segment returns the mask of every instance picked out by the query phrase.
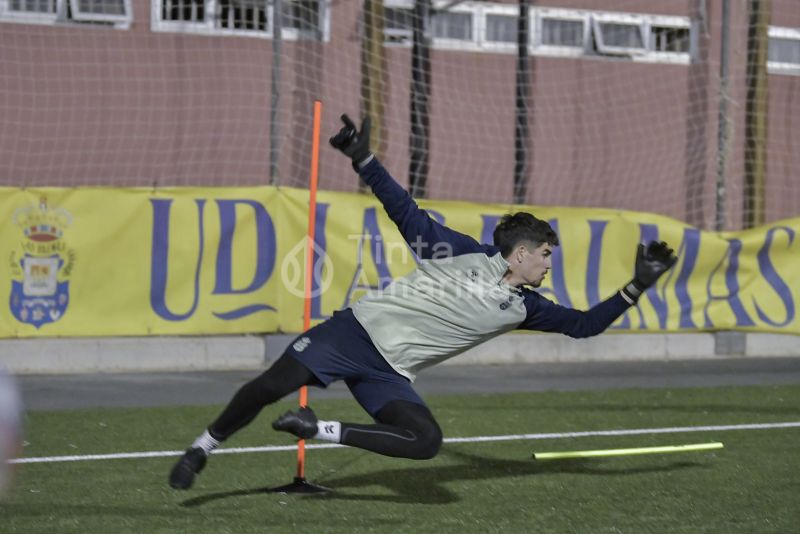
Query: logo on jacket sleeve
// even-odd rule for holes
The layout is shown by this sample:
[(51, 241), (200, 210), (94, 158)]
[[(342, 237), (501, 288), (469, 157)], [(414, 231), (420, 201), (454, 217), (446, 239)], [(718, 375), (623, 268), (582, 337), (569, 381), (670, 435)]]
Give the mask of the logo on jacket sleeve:
[(296, 341), (292, 346), (296, 352), (303, 352), (311, 343), (310, 337), (304, 336)]
[(63, 234), (72, 223), (72, 214), (61, 208), (52, 209), (48, 206), (46, 197), (42, 197), (38, 206), (32, 205), (17, 209), (13, 215), (13, 222), (20, 228), (23, 238), (19, 248), (11, 253), (10, 260), (11, 282), (10, 309), (15, 318), (20, 322), (33, 325), (38, 329), (45, 324), (57, 321), (64, 315), (69, 304), (69, 276), (73, 267), (75, 255), (74, 250), (68, 248)]

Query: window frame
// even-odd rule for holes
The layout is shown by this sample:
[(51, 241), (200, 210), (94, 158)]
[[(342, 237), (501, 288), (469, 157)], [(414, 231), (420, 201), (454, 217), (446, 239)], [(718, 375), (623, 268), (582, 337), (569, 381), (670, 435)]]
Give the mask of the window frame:
[(55, 12), (51, 13), (47, 13), (28, 11), (23, 11), (11, 10), (11, 0), (0, 0), (0, 20), (7, 22), (14, 22), (40, 24), (54, 24), (58, 21), (59, 17), (60, 6), (64, 0), (53, 0), (55, 7)]
[[(790, 75), (800, 75), (800, 63), (794, 63), (771, 61), (767, 60), (767, 70), (769, 74)], [(781, 27), (775, 26), (768, 26), (768, 39), (775, 38), (794, 40), (800, 42), (800, 28)]]
[[(594, 57), (608, 55), (612, 57), (625, 57), (634, 61), (680, 63), (688, 64), (695, 53), (695, 31), (689, 17), (609, 12), (530, 6), (530, 41), (527, 48), (530, 55), (544, 55)], [(490, 15), (519, 17), (519, 4), (506, 3), (466, 1), (452, 6), (447, 11), (470, 14), (472, 37), (468, 40), (431, 36), (431, 45), (433, 49), (502, 53), (516, 53), (518, 43), (490, 41), (487, 37), (487, 20)], [(109, 15), (80, 11), (79, 0), (52, 0), (56, 13), (25, 12), (10, 9), (11, 0), (0, 0), (0, 21), (54, 25), (100, 22), (119, 29), (129, 29), (133, 20), (132, 0), (121, 0), (126, 15)], [(157, 32), (258, 37), (273, 39), (272, 23), (264, 30), (219, 28), (214, 15), (219, 0), (203, 0), (204, 21), (163, 20), (162, 13), (166, 0), (151, 0), (151, 31)], [(541, 42), (543, 21), (549, 19), (577, 21), (583, 25), (583, 44), (579, 46), (562, 46), (546, 45)], [(604, 23), (618, 23), (639, 26), (644, 48), (621, 47), (604, 44), (600, 25)], [(651, 43), (654, 26), (681, 28), (689, 31), (689, 52), (655, 51)], [(312, 39), (320, 38), (322, 42), (330, 42), (331, 0), (320, 0), (319, 27), (315, 30), (304, 30), (288, 27), (282, 28), (282, 37), (287, 40)], [(394, 42), (384, 40), (383, 46), (408, 48), (412, 46), (413, 30), (391, 30), (404, 39)], [(769, 26), (769, 36), (800, 40), (800, 29)], [(792, 63), (768, 62), (769, 72), (797, 74), (800, 68)], [(383, 0), (386, 8), (413, 10), (415, 0)], [(433, 10), (440, 9), (452, 3), (448, 0), (433, 0)], [(274, 21), (274, 3), (268, 2), (266, 15), (269, 22)], [(598, 50), (593, 50), (591, 45), (593, 32)], [(67, 6), (73, 7), (71, 17), (67, 20)]]
[[(594, 33), (594, 42), (598, 53), (603, 55), (616, 56), (627, 56), (631, 57), (645, 55), (648, 50), (648, 39), (649, 35), (645, 33), (645, 21), (642, 15), (626, 13), (592, 13), (591, 18), (592, 29)], [(605, 44), (603, 33), (601, 27), (604, 24), (616, 24), (635, 27), (638, 27), (642, 44), (642, 48), (636, 47), (609, 45)]]
[[(266, 39), (273, 39), (274, 3), (268, 1), (267, 10), (267, 18), (268, 22), (266, 30), (250, 29), (223, 28), (216, 25), (214, 17), (218, 0), (204, 0), (204, 6), (205, 20), (200, 22), (164, 20), (162, 16), (162, 8), (165, 0), (151, 0), (151, 31), (155, 32), (250, 37)], [(286, 27), (281, 28), (281, 39), (293, 41), (306, 39), (313, 40), (318, 36), (322, 42), (330, 42), (330, 6), (331, 0), (319, 0), (320, 12), (319, 17), (320, 27), (316, 30), (300, 30), (296, 28)]]
[[(318, 26), (315, 30), (305, 30), (284, 26), (281, 28), (282, 38), (290, 40), (315, 40), (318, 36), (321, 42), (328, 42), (330, 39), (330, 0), (318, 0), (319, 5)], [(274, 11), (274, 4), (270, 7), (271, 15)], [(272, 35), (272, 24), (268, 30)], [(268, 20), (272, 21), (274, 19), (270, 18)], [(284, 0), (284, 3), (288, 1)]]
[[(482, 4), (475, 2), (463, 2), (452, 7), (446, 11), (457, 13), (468, 13), (471, 17), (471, 36), (470, 40), (439, 37), (433, 36), (432, 20), (429, 29), (431, 48), (443, 50), (462, 51), (486, 51), (481, 46), (478, 36), (481, 30), (479, 20), (482, 16)], [(392, 48), (411, 48), (413, 44), (413, 29), (407, 30), (393, 29), (392, 34), (399, 37), (406, 37), (401, 41), (388, 41), (384, 38), (383, 45)], [(413, 11), (414, 5), (414, 0), (383, 0), (384, 8), (403, 9)], [(431, 4), (434, 12), (450, 4), (449, 0), (436, 0)]]
[(72, 20), (80, 22), (104, 22), (116, 24), (130, 24), (132, 17), (132, 11), (131, 0), (117, 0), (122, 3), (125, 13), (121, 15), (106, 14), (89, 12), (83, 12), (80, 8), (80, 0), (68, 0), (71, 8)]
[[(516, 41), (512, 42), (491, 41), (487, 39), (488, 25), (488, 15), (513, 16), (518, 25), (519, 11), (519, 4), (508, 4), (488, 3), (480, 6), (478, 13), (478, 25), (477, 44), (481, 50), (492, 52), (516, 52), (518, 45)], [(533, 25), (531, 21), (533, 13), (533, 9), (529, 8), (529, 35), (532, 34)], [(529, 41), (528, 46), (528, 53), (530, 54), (532, 49)]]
[[(534, 31), (532, 33), (532, 47), (535, 54), (572, 57), (585, 56), (590, 47), (592, 27), (591, 26), (591, 16), (590, 12), (577, 10), (572, 10), (548, 8), (536, 9), (535, 16)], [(578, 21), (583, 23), (583, 42), (581, 46), (554, 45), (542, 44), (543, 27), (543, 23), (544, 19), (551, 19), (567, 21)]]
[[(384, 27), (384, 33), (383, 46), (395, 48), (411, 48), (413, 44), (413, 29), (389, 29), (391, 35), (401, 39), (397, 41), (386, 41), (387, 29), (388, 28)], [(383, 0), (384, 9), (388, 8), (398, 10), (413, 10), (414, 4), (414, 0)]]
[[(470, 2), (464, 2), (450, 7), (446, 12), (455, 13), (465, 13), (470, 15), (471, 37), (469, 40), (463, 39), (457, 39), (442, 37), (437, 37), (433, 35), (433, 20), (429, 29), (431, 36), (431, 43), (433, 48), (437, 49), (461, 51), (481, 51), (478, 39), (479, 25), (478, 20), (480, 12), (477, 8), (478, 4)], [(451, 3), (447, 0), (434, 0), (432, 8), (435, 12)]]
[(82, 15), (79, 13), (76, 17), (76, 10), (72, 9), (72, 17), (68, 18), (68, 4), (73, 7), (78, 4), (76, 0), (53, 0), (55, 11), (51, 13), (11, 10), (11, 0), (0, 0), (0, 22), (49, 25), (78, 25), (95, 22), (105, 23), (116, 29), (129, 29), (133, 21), (133, 10), (131, 0), (122, 0), (126, 13), (125, 15)]
[[(684, 64), (690, 64), (691, 58), (695, 55), (691, 21), (689, 17), (658, 15), (648, 15), (644, 17), (644, 30), (647, 40), (645, 44), (646, 52), (632, 57), (634, 61), (662, 62)], [(689, 34), (689, 49), (685, 52), (658, 51), (651, 48), (652, 29), (654, 26), (659, 27), (665, 27), (688, 30)]]
[[(171, 32), (175, 31), (183, 33), (212, 33), (214, 29), (213, 24), (213, 15), (216, 2), (203, 1), (203, 11), (205, 15), (203, 21), (182, 21), (164, 20), (161, 17), (165, 0), (151, 0), (151, 31), (167, 31)], [(164, 30), (160, 29), (163, 24)]]

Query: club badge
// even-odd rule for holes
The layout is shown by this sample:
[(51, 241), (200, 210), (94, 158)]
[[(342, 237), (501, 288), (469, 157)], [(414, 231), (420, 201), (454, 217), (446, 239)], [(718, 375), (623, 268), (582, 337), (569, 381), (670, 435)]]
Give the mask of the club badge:
[(18, 321), (40, 328), (45, 324), (57, 321), (63, 316), (69, 304), (69, 278), (74, 264), (75, 254), (74, 249), (69, 249), (63, 233), (72, 225), (72, 214), (61, 208), (52, 208), (48, 206), (46, 197), (42, 197), (38, 205), (30, 205), (14, 210), (13, 221), (21, 230), (21, 240), (19, 246), (9, 255), (12, 284), (10, 302), (11, 312)]

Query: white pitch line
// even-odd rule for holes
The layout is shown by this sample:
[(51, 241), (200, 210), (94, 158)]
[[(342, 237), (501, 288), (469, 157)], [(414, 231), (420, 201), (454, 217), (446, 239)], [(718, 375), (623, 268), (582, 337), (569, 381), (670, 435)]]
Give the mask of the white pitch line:
[[(521, 434), (510, 435), (445, 438), (443, 443), (467, 443), (524, 440), (534, 440), (602, 436), (616, 436), (700, 432), (774, 429), (785, 428), (800, 428), (800, 422), (782, 422), (778, 423), (762, 423), (730, 425), (652, 428), (606, 430), (556, 433)], [(101, 460), (134, 459), (179, 456), (185, 451), (162, 451), (83, 455), (42, 457), (20, 458), (8, 460), (12, 464), (47, 463)], [(268, 446), (218, 449), (213, 454), (238, 454), (247, 453), (292, 451), (296, 449), (296, 445)], [(339, 444), (307, 444), (306, 449), (327, 449), (345, 447)]]

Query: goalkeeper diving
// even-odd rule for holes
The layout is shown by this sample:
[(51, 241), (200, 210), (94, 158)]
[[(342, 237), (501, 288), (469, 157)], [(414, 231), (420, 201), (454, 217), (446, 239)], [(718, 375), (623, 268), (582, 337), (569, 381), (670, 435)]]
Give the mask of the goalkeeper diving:
[(417, 269), (380, 290), (371, 292), (345, 310), (335, 312), (331, 318), (301, 334), (266, 372), (242, 386), (222, 412), (188, 448), (169, 474), (169, 484), (176, 489), (188, 489), (214, 449), (252, 421), (264, 407), (306, 386), (326, 387), (334, 381), (343, 380), (354, 397), (375, 422), (367, 424), (320, 419), (309, 406), (284, 413), (271, 426), (300, 438), (334, 442), (394, 457), (428, 460), (438, 454), (442, 441), (442, 430), (425, 402), (412, 387), (417, 373), (501, 334), (518, 329), (561, 333), (576, 339), (601, 334), (678, 260), (673, 251), (664, 241), (637, 245), (633, 279), (605, 300), (585, 311), (559, 306), (536, 292), (551, 268), (551, 253), (560, 241), (549, 224), (524, 211), (504, 216), (493, 232), (493, 244), (483, 244), (432, 219), (391, 176), (369, 148), (370, 121), (366, 118), (360, 129), (345, 115), (341, 116), (344, 125), (329, 143), (351, 159), (354, 169), (381, 202), (387, 214), (420, 260)]

